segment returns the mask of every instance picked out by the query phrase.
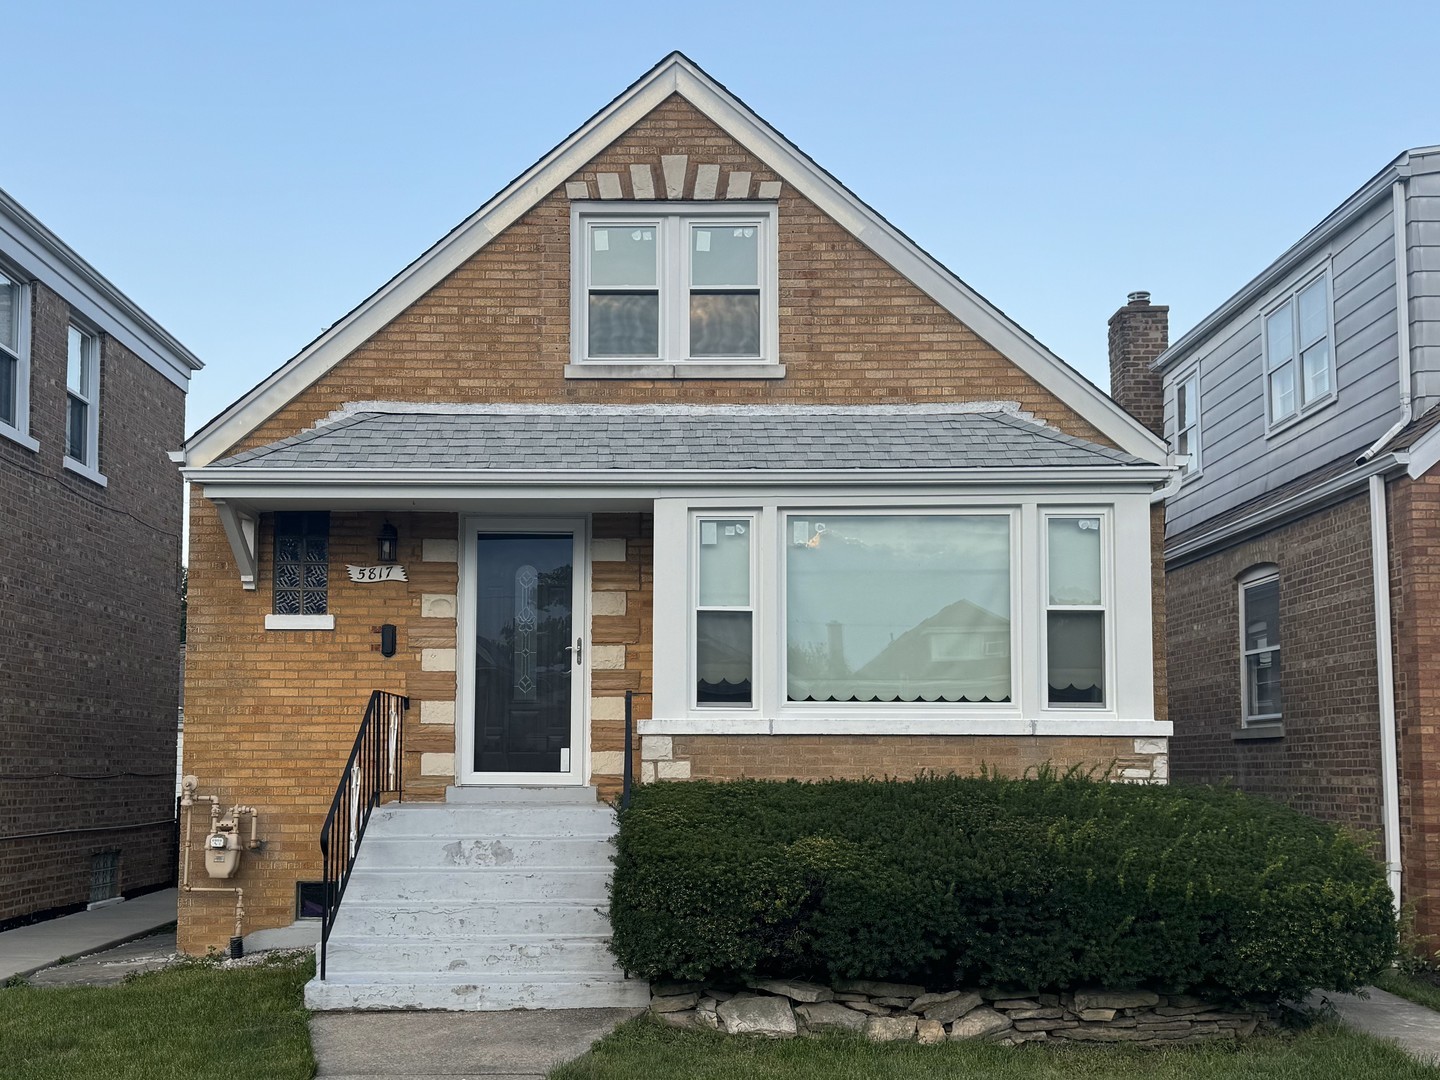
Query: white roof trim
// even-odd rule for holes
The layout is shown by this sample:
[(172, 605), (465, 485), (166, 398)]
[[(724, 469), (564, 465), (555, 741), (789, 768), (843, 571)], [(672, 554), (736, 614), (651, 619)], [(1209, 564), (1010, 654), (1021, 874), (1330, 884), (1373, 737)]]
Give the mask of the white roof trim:
[(360, 401), (346, 403), (315, 423), (315, 428), (331, 425), (358, 415), (375, 414), (406, 415), (628, 415), (705, 416), (726, 415), (765, 416), (828, 415), (1003, 415), (1028, 422), (1038, 427), (1051, 428), (1047, 423), (1022, 410), (1018, 401), (929, 402), (908, 404), (863, 404), (859, 405), (762, 403), (758, 404), (696, 404), (674, 403), (641, 404), (551, 403), (528, 403)]
[(400, 314), (672, 94), (680, 95), (879, 256), (1126, 452), (1157, 463), (1165, 461), (1165, 445), (1104, 394), (947, 270), (780, 135), (683, 55), (674, 52), (413, 263), (196, 434), (186, 444), (188, 464), (201, 467), (219, 457)]
[(189, 350), (5, 191), (0, 190), (0, 258), (57, 293), (86, 321), (115, 338), (177, 386), (187, 389), (191, 373), (205, 365)]

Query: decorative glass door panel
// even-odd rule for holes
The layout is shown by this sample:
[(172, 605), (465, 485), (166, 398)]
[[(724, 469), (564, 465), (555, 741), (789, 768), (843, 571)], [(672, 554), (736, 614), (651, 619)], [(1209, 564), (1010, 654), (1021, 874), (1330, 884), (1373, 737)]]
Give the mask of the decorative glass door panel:
[(474, 771), (478, 773), (560, 773), (569, 771), (576, 648), (573, 621), (574, 536), (484, 532), (477, 534), (474, 675)]

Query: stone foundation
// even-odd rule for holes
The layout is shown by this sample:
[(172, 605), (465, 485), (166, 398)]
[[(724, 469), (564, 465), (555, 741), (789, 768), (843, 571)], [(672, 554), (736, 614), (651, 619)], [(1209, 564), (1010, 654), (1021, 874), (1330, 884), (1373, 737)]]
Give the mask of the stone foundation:
[(652, 985), (651, 1014), (669, 1025), (782, 1038), (839, 1031), (862, 1034), (872, 1041), (917, 1041), (923, 1044), (978, 1039), (1010, 1046), (1038, 1042), (1128, 1043), (1151, 1046), (1239, 1040), (1274, 1024), (1267, 1012), (1239, 1011), (1189, 996), (1156, 994), (1148, 991), (1076, 991), (1072, 993), (1026, 995), (994, 990), (961, 990), (930, 994), (922, 986), (863, 980), (839, 981), (830, 986), (794, 980), (756, 980), (739, 990), (695, 982), (657, 982)]

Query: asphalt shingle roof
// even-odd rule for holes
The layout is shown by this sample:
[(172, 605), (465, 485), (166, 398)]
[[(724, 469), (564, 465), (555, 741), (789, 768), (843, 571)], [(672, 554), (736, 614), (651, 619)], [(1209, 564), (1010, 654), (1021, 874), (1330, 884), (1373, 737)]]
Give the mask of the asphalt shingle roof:
[(214, 467), (257, 469), (570, 471), (575, 470), (809, 470), (1067, 467), (1146, 465), (1140, 458), (1085, 441), (1004, 411), (980, 412), (928, 407), (844, 407), (476, 406), (443, 411), (356, 411), (290, 438), (214, 462)]

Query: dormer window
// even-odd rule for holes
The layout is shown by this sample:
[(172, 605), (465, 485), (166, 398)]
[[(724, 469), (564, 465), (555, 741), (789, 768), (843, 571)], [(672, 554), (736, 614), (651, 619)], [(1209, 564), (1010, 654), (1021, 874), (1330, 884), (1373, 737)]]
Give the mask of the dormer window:
[(715, 204), (631, 203), (620, 207), (613, 204), (576, 204), (573, 225), (575, 287), (572, 317), (572, 362), (577, 365), (634, 366), (636, 377), (644, 377), (656, 365), (756, 366), (776, 363), (777, 333), (775, 249), (775, 207), (771, 204)]
[(1322, 272), (1304, 282), (1282, 301), (1264, 313), (1264, 350), (1269, 421), (1272, 428), (1295, 418), (1332, 399), (1335, 385), (1328, 272)]

